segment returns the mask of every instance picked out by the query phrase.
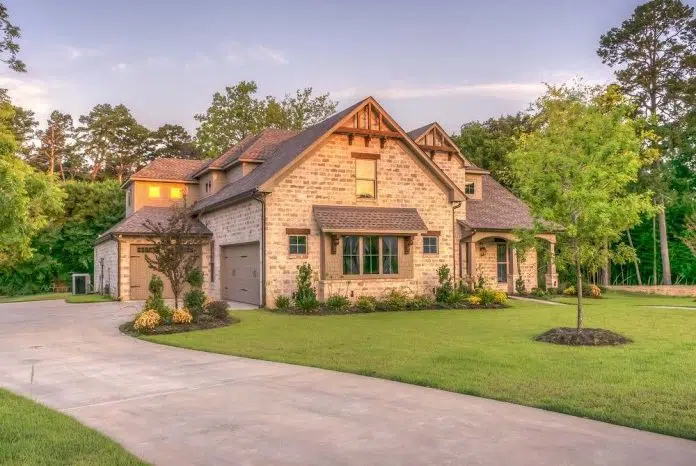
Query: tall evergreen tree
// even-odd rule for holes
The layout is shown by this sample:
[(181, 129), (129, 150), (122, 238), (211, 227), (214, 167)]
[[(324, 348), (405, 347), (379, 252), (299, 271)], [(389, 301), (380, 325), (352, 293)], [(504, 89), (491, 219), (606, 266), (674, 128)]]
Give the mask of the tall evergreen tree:
[(150, 134), (150, 152), (145, 156), (148, 162), (160, 157), (187, 159), (195, 159), (199, 158), (200, 153), (194, 144), (193, 139), (186, 129), (180, 125), (168, 124), (164, 124), (155, 131)]
[[(696, 20), (693, 7), (686, 5), (680, 0), (653, 0), (635, 8), (633, 15), (618, 27), (613, 28), (601, 37), (598, 53), (604, 62), (614, 68), (617, 79), (626, 94), (632, 97), (638, 104), (640, 109), (656, 126), (681, 119), (688, 110), (696, 89)], [(662, 157), (642, 171), (643, 179), (656, 194), (655, 201), (658, 206), (658, 217), (662, 266), (662, 279), (664, 284), (672, 284), (665, 207), (667, 202), (669, 168), (666, 158)]]
[(73, 120), (71, 115), (62, 113), (57, 110), (54, 110), (47, 121), (47, 128), (38, 132), (37, 135), (40, 141), (40, 146), (37, 156), (33, 158), (32, 164), (52, 175), (56, 172), (58, 172), (62, 180), (66, 181), (66, 166), (71, 160), (74, 147), (74, 135)]

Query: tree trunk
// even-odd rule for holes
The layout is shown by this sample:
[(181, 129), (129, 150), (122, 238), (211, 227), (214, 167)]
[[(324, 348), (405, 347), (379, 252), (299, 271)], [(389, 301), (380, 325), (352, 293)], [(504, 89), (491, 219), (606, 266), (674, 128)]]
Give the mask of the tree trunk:
[[(642, 281), (640, 273), (640, 270), (637, 257), (634, 258), (634, 263), (638, 285), (642, 286)], [(630, 230), (627, 230), (627, 235), (630, 247), (635, 251), (633, 244), (631, 235)]]
[(577, 332), (581, 331), (583, 326), (583, 311), (582, 288), (582, 278), (580, 262), (576, 252), (576, 272), (577, 276), (576, 283), (576, 289), (578, 301), (577, 302)]
[(658, 215), (660, 240), (660, 251), (662, 262), (662, 270), (663, 274), (662, 281), (663, 285), (672, 285), (671, 273), (671, 269), (669, 255), (669, 250), (667, 233), (666, 218), (664, 204), (660, 208)]
[(652, 276), (653, 285), (657, 285), (657, 251), (656, 228), (656, 219), (653, 215), (653, 278)]
[(599, 281), (601, 285), (606, 286), (610, 286), (610, 268), (611, 266), (608, 251), (609, 247), (608, 246), (608, 242), (609, 241), (605, 240), (603, 246), (604, 253), (606, 256), (603, 262), (604, 262), (603, 266), (600, 272)]

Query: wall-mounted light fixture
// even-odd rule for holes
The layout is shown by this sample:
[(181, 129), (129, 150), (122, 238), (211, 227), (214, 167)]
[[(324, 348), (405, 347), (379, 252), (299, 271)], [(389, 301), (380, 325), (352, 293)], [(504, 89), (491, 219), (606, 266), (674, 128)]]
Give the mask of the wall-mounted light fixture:
[(483, 247), (480, 247), (479, 252), (480, 256), (482, 257), (486, 255), (487, 251), (485, 246), (481, 246)]

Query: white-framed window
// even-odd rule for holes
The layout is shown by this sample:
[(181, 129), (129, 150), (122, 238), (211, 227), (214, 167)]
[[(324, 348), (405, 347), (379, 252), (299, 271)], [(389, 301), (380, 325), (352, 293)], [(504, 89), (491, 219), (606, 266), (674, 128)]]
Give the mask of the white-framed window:
[(376, 197), (377, 184), (376, 175), (376, 167), (377, 161), (369, 159), (356, 159), (356, 195), (358, 198), (369, 199), (375, 199)]
[(475, 182), (465, 183), (465, 188), (464, 192), (465, 194), (474, 195), (475, 193)]
[(423, 253), (428, 254), (438, 254), (438, 236), (423, 236)]
[(307, 254), (307, 235), (289, 235), (289, 254)]

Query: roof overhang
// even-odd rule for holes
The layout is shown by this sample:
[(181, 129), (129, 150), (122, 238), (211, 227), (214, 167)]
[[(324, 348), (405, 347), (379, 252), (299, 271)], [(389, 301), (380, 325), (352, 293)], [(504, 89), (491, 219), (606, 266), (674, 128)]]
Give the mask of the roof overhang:
[(156, 182), (165, 183), (169, 183), (192, 184), (198, 184), (198, 181), (194, 180), (170, 179), (147, 178), (143, 177), (131, 177), (125, 182), (121, 185), (122, 189), (127, 187), (129, 185), (134, 181)]
[(415, 208), (391, 208), (348, 206), (313, 206), (313, 215), (321, 231), (325, 233), (342, 234), (384, 234), (410, 236), (428, 231), (427, 226)]

